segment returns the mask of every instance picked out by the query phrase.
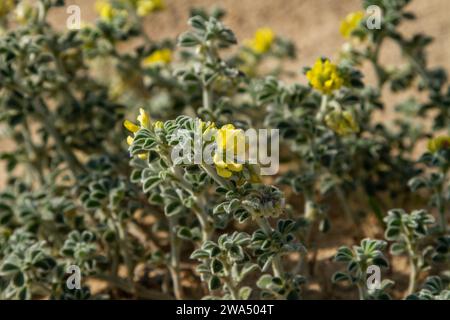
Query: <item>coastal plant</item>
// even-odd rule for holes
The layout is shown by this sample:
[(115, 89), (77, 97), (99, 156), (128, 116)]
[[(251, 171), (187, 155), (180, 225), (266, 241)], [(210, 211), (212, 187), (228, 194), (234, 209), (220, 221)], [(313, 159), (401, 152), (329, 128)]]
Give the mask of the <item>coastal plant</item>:
[[(0, 153), (2, 168), (0, 195), (0, 299), (222, 299), (227, 300), (337, 298), (358, 299), (449, 299), (449, 239), (450, 90), (446, 71), (430, 62), (427, 53), (433, 38), (425, 34), (404, 34), (402, 25), (417, 18), (409, 9), (410, 0), (363, 0), (361, 10), (347, 14), (338, 28), (344, 45), (333, 57), (317, 55), (309, 67), (296, 60), (297, 50), (292, 41), (263, 24), (240, 40), (222, 8), (191, 8), (185, 31), (175, 38), (162, 39), (146, 33), (154, 15), (170, 14), (170, 0), (100, 0), (91, 5), (97, 19), (83, 22), (79, 29), (59, 28), (52, 23), (52, 15), (61, 13), (67, 6), (64, 0), (8, 1), (0, 2), (0, 138), (5, 147)], [(385, 62), (381, 53), (390, 43), (398, 48), (402, 58), (395, 65)], [(374, 5), (383, 14), (378, 26), (374, 27)], [(365, 73), (367, 64), (373, 69), (374, 78)], [(399, 271), (403, 257), (407, 257), (407, 267)], [(251, 133), (266, 133), (253, 140)], [(265, 174), (272, 164), (276, 172)], [(373, 283), (373, 275), (382, 277)]]

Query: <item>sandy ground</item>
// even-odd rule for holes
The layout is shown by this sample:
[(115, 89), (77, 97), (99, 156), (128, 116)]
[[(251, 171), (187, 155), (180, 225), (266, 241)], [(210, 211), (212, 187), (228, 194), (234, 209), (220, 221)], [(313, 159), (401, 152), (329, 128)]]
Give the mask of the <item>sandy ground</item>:
[[(333, 57), (343, 42), (338, 30), (340, 21), (347, 13), (361, 8), (361, 0), (214, 0), (165, 0), (167, 5), (166, 10), (147, 17), (147, 30), (151, 37), (157, 39), (176, 36), (187, 29), (187, 21), (189, 8), (193, 6), (209, 8), (219, 6), (227, 10), (228, 14), (224, 21), (236, 34), (239, 41), (249, 38), (257, 28), (266, 26), (271, 28), (279, 35), (292, 39), (300, 50), (299, 58), (296, 64), (298, 68), (312, 63), (317, 57), (322, 55)], [(432, 46), (430, 53), (431, 65), (442, 64), (450, 68), (450, 20), (447, 15), (450, 10), (450, 0), (414, 0), (409, 9), (417, 14), (418, 21), (405, 25), (403, 29), (406, 33), (421, 32), (434, 36), (436, 41)], [(92, 21), (96, 14), (93, 10), (94, 0), (68, 0), (67, 5), (75, 4), (80, 6), (83, 21)], [(56, 24), (64, 27), (66, 16), (63, 10), (59, 10), (53, 17)]]

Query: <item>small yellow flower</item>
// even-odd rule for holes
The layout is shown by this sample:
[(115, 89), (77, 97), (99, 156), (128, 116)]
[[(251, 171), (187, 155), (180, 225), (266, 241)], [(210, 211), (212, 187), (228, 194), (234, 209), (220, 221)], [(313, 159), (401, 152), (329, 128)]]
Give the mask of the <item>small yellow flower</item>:
[(163, 1), (164, 0), (138, 0), (137, 3), (137, 14), (142, 17), (147, 15), (155, 11), (164, 9), (165, 5)]
[(245, 145), (245, 135), (241, 129), (236, 129), (232, 124), (228, 124), (221, 127), (217, 132), (216, 139), (218, 148), (224, 151), (233, 150), (229, 152), (232, 152), (235, 154), (241, 150)]
[(127, 14), (126, 10), (122, 10), (114, 8), (109, 1), (105, 0), (98, 0), (95, 5), (95, 8), (99, 15), (101, 19), (107, 22), (111, 22), (115, 17), (122, 15), (122, 16), (126, 16)]
[(254, 36), (253, 39), (249, 40), (246, 41), (247, 46), (253, 51), (258, 54), (262, 54), (268, 52), (272, 46), (273, 43), (275, 38), (275, 33), (269, 28), (261, 28), (256, 31)]
[(169, 64), (172, 60), (172, 52), (171, 50), (166, 48), (166, 49), (157, 50), (143, 60), (143, 66), (146, 67), (152, 66), (158, 64)]
[(348, 14), (346, 17), (342, 22), (340, 26), (340, 32), (343, 37), (347, 39), (351, 37), (352, 33), (360, 24), (365, 15), (363, 11), (359, 11)]
[[(230, 178), (234, 172), (241, 172), (243, 169), (243, 164), (236, 161), (238, 159), (242, 159), (245, 155), (245, 136), (243, 131), (235, 128), (232, 124), (228, 124), (221, 127), (218, 131), (217, 129), (216, 138), (217, 149), (213, 159), (216, 169), (218, 175), (225, 178)], [(232, 159), (229, 158), (231, 154)]]
[(351, 111), (342, 111), (334, 110), (325, 116), (325, 122), (327, 126), (337, 134), (342, 136), (351, 134), (359, 131), (359, 127)]
[(143, 108), (139, 108), (139, 114), (137, 118), (139, 125), (137, 125), (130, 121), (125, 119), (124, 124), (125, 128), (133, 133), (135, 133), (141, 129), (143, 128), (148, 129), (149, 129), (150, 121), (150, 117)]
[(432, 153), (435, 153), (441, 150), (448, 149), (450, 150), (450, 136), (440, 136), (429, 140), (428, 145), (428, 151)]
[(343, 85), (344, 81), (340, 75), (336, 65), (331, 63), (328, 59), (319, 58), (311, 69), (306, 73), (306, 77), (307, 77), (312, 87), (320, 91), (325, 94), (330, 94), (332, 91), (337, 90)]
[[(139, 109), (139, 114), (137, 118), (139, 125), (136, 124), (128, 120), (124, 120), (124, 127), (135, 135), (141, 129), (146, 128), (144, 129), (149, 129), (150, 125), (150, 116), (145, 112), (146, 111), (142, 108)], [(149, 157), (147, 153), (143, 153), (138, 155), (139, 159), (145, 160)], [(134, 137), (130, 136), (128, 136), (126, 142), (127, 140), (127, 144), (131, 146), (134, 141)]]
[(124, 126), (125, 128), (133, 133), (135, 133), (140, 129), (138, 125), (135, 124), (128, 120), (125, 120), (124, 122)]
[(0, 5), (0, 17), (2, 17), (8, 15), (14, 8), (14, 0), (1, 0)]

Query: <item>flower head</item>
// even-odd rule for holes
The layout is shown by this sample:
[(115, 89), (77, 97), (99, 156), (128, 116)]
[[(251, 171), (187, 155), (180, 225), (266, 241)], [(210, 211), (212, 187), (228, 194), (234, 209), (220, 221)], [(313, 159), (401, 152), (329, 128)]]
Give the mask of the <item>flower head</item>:
[(138, 0), (137, 3), (137, 14), (142, 17), (147, 15), (155, 11), (164, 9), (165, 5), (163, 1), (164, 0)]
[(154, 52), (143, 60), (143, 64), (145, 68), (146, 67), (152, 66), (158, 64), (169, 64), (172, 60), (172, 52), (171, 50), (166, 48), (167, 49), (162, 49), (154, 51)]
[(234, 172), (240, 172), (243, 168), (243, 164), (239, 163), (245, 154), (245, 136), (243, 131), (235, 128), (232, 124), (228, 124), (221, 127), (216, 134), (216, 140), (217, 148), (213, 158), (217, 173), (224, 178), (230, 178)]
[(342, 22), (340, 26), (340, 32), (343, 37), (347, 39), (351, 37), (352, 33), (360, 24), (365, 15), (363, 11), (356, 11), (358, 12), (353, 12), (347, 15), (345, 19)]
[(438, 152), (445, 149), (446, 150), (450, 150), (450, 136), (440, 136), (429, 140), (428, 145), (427, 147), (429, 152), (434, 153)]
[(325, 94), (330, 94), (333, 90), (337, 90), (343, 85), (344, 81), (340, 74), (336, 65), (331, 63), (330, 60), (326, 59), (319, 58), (311, 69), (306, 73), (306, 77), (307, 77), (312, 87), (320, 91)]
[[(134, 137), (139, 130), (142, 129), (150, 129), (151, 122), (150, 121), (150, 116), (145, 112), (146, 111), (142, 108), (139, 109), (139, 114), (137, 118), (138, 124), (136, 124), (128, 120), (124, 120), (124, 127), (134, 135), (132, 136), (128, 136), (126, 142), (127, 140), (127, 144), (131, 146), (134, 141)], [(148, 155), (145, 153), (137, 155), (142, 159), (147, 159)]]
[(358, 132), (359, 131), (359, 127), (351, 111), (342, 111), (334, 110), (325, 116), (325, 122), (328, 127), (339, 135), (343, 136)]
[(275, 38), (275, 35), (273, 31), (269, 28), (259, 28), (255, 33), (253, 39), (247, 41), (247, 44), (249, 48), (253, 51), (258, 54), (262, 54), (265, 53), (270, 50)]

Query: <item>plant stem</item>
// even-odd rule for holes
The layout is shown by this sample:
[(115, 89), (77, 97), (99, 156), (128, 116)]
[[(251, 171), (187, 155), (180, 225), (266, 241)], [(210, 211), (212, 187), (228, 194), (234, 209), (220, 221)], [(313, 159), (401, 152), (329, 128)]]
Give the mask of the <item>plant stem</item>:
[(234, 301), (235, 300), (239, 300), (239, 295), (237, 290), (233, 284), (233, 282), (230, 276), (227, 273), (227, 275), (224, 279), (224, 281)]
[(413, 294), (416, 290), (416, 285), (418, 274), (418, 272), (415, 260), (414, 258), (410, 256), (409, 263), (410, 261), (410, 271), (409, 278), (408, 295)]
[(407, 227), (402, 226), (404, 233), (405, 233), (404, 238), (408, 254), (409, 260), (410, 269), (409, 280), (407, 295), (409, 295), (415, 292), (417, 284), (417, 279), (420, 271), (419, 260), (416, 254), (417, 249), (414, 241), (411, 236), (409, 231)]
[(357, 284), (359, 296), (360, 301), (361, 300), (365, 300), (366, 298), (366, 293), (364, 288), (364, 284), (357, 283), (359, 284)]
[(33, 141), (31, 132), (28, 123), (27, 117), (24, 117), (23, 125), (24, 129), (22, 135), (27, 153), (27, 157), (30, 164), (29, 164), (36, 172), (39, 178), (40, 185), (45, 185), (45, 180), (43, 172), (42, 164), (42, 160), (39, 156), (39, 151)]
[(122, 254), (126, 268), (127, 268), (127, 273), (128, 281), (134, 286), (135, 282), (134, 281), (134, 267), (133, 262), (130, 256), (128, 249), (129, 239), (128, 241), (127, 231), (123, 227), (122, 223), (117, 219), (117, 215), (114, 210), (110, 210), (110, 216), (114, 225), (114, 227), (118, 237), (118, 247)]
[(180, 300), (183, 299), (183, 289), (180, 282), (180, 278), (179, 274), (180, 270), (180, 260), (181, 244), (175, 232), (173, 232), (178, 223), (178, 218), (174, 217), (168, 217), (170, 230), (169, 232), (170, 236), (170, 244), (171, 250), (170, 265), (169, 269), (172, 279), (173, 284), (173, 288), (176, 299)]
[(202, 91), (203, 99), (203, 105), (206, 110), (211, 111), (212, 107), (212, 94), (210, 90), (208, 85), (204, 84), (203, 85), (203, 93)]
[(347, 201), (348, 201), (345, 197), (344, 193), (339, 185), (335, 185), (334, 189), (339, 202), (340, 202), (341, 207), (346, 215), (348, 220), (353, 224), (355, 225), (357, 224), (354, 213), (353, 212), (349, 206)]
[(445, 201), (443, 201), (444, 196), (442, 190), (445, 189), (445, 185), (448, 169), (443, 169), (442, 171), (443, 177), (443, 181), (442, 185), (438, 188), (436, 198), (437, 196), (437, 204), (439, 215), (439, 228), (442, 233), (445, 234), (447, 230), (446, 206)]
[(327, 95), (323, 94), (321, 98), (321, 102), (319, 111), (316, 115), (316, 120), (320, 122), (322, 122), (324, 118), (327, 111), (328, 97)]
[(230, 184), (223, 178), (219, 176), (216, 172), (210, 165), (206, 164), (201, 164), (200, 166), (216, 183), (223, 187), (228, 189), (230, 188)]
[(379, 61), (379, 55), (382, 43), (382, 38), (381, 38), (375, 43), (375, 47), (373, 51), (368, 57), (370, 61), (371, 62), (377, 78), (377, 87), (380, 92), (381, 92), (386, 81), (385, 79), (384, 72), (383, 68), (380, 66)]
[[(213, 228), (212, 224), (208, 221), (208, 217), (204, 210), (195, 203), (191, 208), (194, 213), (199, 221), (201, 227), (202, 235), (202, 242), (209, 240), (212, 236)], [(192, 187), (184, 178), (180, 171), (178, 167), (174, 167), (172, 163), (172, 170), (177, 179), (177, 184), (197, 200), (199, 199), (199, 195), (192, 191)]]
[(200, 209), (195, 205), (191, 208), (196, 215), (199, 221), (201, 227), (202, 235), (202, 242), (204, 242), (211, 239), (213, 232), (213, 228), (212, 224), (208, 221), (208, 218), (206, 214)]

